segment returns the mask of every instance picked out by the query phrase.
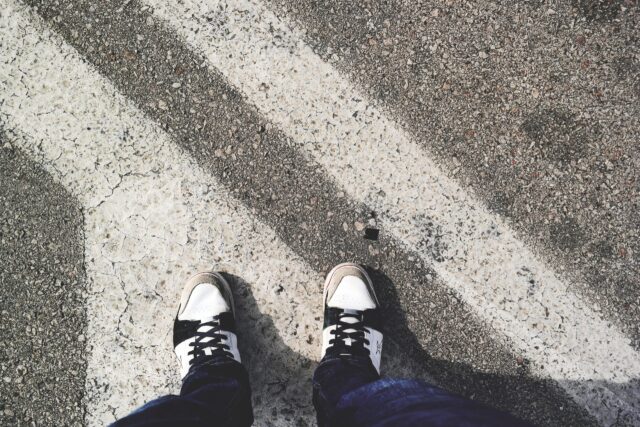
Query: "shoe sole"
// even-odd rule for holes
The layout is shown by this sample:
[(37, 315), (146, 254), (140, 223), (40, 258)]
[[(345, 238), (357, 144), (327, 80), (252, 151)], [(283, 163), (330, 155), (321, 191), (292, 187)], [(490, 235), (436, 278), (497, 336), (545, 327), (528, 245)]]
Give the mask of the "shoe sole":
[[(210, 272), (199, 272), (189, 278), (186, 283), (181, 295), (180, 303), (178, 313), (186, 305), (195, 287), (200, 284), (205, 283), (210, 283), (216, 286), (221, 286), (224, 298), (228, 296), (231, 307), (232, 313), (235, 319), (235, 305), (233, 296), (230, 285), (224, 277), (219, 272), (208, 271)], [(206, 277), (213, 277), (214, 279), (213, 284), (212, 282), (200, 280)]]
[(333, 276), (339, 269), (347, 267), (351, 267), (357, 269), (366, 279), (366, 283), (374, 298), (376, 304), (376, 308), (380, 308), (380, 304), (376, 295), (372, 280), (368, 274), (361, 265), (354, 263), (341, 263), (333, 268), (327, 275), (324, 283), (323, 294), (323, 306), (327, 307), (326, 306), (327, 293), (329, 284)]

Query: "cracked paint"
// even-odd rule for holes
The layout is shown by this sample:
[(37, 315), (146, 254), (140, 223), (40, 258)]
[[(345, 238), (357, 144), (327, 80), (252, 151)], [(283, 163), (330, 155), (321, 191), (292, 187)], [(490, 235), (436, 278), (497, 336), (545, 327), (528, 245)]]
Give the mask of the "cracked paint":
[[(31, 26), (27, 12), (15, 4), (1, 17), (0, 24), (11, 35), (3, 39), (0, 75), (3, 93), (10, 93), (1, 107), (2, 116), (17, 145), (35, 158), (41, 159), (44, 166), (82, 202), (85, 221), (88, 317), (87, 346), (89, 352), (85, 401), (88, 425), (102, 425), (124, 415), (145, 402), (160, 395), (179, 390), (178, 366), (172, 349), (171, 330), (181, 288), (186, 278), (197, 271), (214, 268), (236, 275), (249, 287), (257, 305), (245, 307), (246, 316), (272, 321), (284, 341), (262, 342), (259, 337), (244, 345), (267, 360), (246, 357), (257, 395), (272, 396), (256, 406), (256, 415), (267, 420), (274, 409), (280, 410), (293, 405), (310, 423), (314, 416), (308, 396), (312, 366), (308, 359), (317, 360), (318, 344), (296, 339), (298, 331), (307, 335), (321, 326), (307, 312), (321, 313), (319, 293), (308, 291), (308, 287), (319, 288), (322, 278), (280, 241), (271, 229), (256, 222), (245, 208), (227, 195), (223, 188), (171, 142), (166, 135), (122, 97), (54, 35)], [(287, 292), (275, 292), (274, 283), (283, 286)], [(287, 384), (279, 390), (274, 390), (274, 384)], [(302, 374), (290, 378), (297, 369)]]
[[(533, 370), (556, 381), (581, 405), (603, 424), (618, 419), (621, 411), (640, 423), (638, 392), (634, 383), (640, 376), (640, 357), (620, 328), (591, 309), (590, 304), (571, 292), (568, 285), (552, 271), (547, 262), (525, 245), (499, 216), (493, 214), (478, 200), (441, 171), (428, 152), (334, 68), (303, 42), (304, 35), (284, 17), (275, 15), (261, 0), (180, 1), (144, 0), (158, 18), (167, 22), (196, 51), (203, 53), (211, 70), (219, 72), (273, 123), (281, 128), (304, 153), (323, 167), (331, 178), (354, 200), (369, 206), (379, 213), (378, 220), (391, 235), (433, 267), (448, 286), (486, 322), (509, 339), (515, 348), (527, 356)], [(602, 383), (612, 383), (612, 389), (605, 393), (609, 400), (602, 403)], [(433, 242), (424, 240), (425, 230), (438, 229)], [(529, 277), (518, 274), (523, 265), (530, 271)], [(596, 385), (590, 389), (580, 383)], [(558, 319), (568, 319), (561, 326)], [(531, 279), (539, 285), (532, 288)], [(213, 20), (222, 26), (209, 24)]]

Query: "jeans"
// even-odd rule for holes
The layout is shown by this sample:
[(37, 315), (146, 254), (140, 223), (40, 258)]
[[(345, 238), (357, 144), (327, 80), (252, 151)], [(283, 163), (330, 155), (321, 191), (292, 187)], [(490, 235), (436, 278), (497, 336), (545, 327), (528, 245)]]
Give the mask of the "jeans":
[(239, 427), (250, 426), (253, 421), (253, 413), (251, 403), (251, 393), (248, 375), (244, 367), (234, 360), (217, 357), (205, 357), (197, 363), (193, 365), (184, 379), (179, 396), (173, 395), (164, 396), (149, 402), (126, 417), (113, 423), (113, 427), (182, 426), (220, 426)]
[[(347, 426), (351, 427), (366, 426), (428, 426), (439, 427), (504, 426), (517, 427), (531, 425), (510, 415), (445, 391), (439, 388), (421, 381), (413, 380), (381, 379), (367, 357), (326, 356), (316, 369), (313, 379), (313, 403), (316, 409), (319, 426)], [(253, 421), (250, 387), (247, 372), (239, 362), (225, 360), (205, 360), (193, 366), (185, 379), (179, 396), (169, 395), (152, 401), (112, 425), (116, 427), (133, 426), (250, 426)]]

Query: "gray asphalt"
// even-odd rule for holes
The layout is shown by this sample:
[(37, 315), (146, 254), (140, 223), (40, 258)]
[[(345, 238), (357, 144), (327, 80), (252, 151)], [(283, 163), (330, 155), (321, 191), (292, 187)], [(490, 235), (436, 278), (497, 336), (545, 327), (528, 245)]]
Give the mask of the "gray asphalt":
[(616, 320), (640, 348), (640, 73), (640, 11), (637, 0), (596, 0), (508, 2), (426, 1), (389, 0), (363, 3), (272, 0), (279, 13), (297, 21), (306, 31), (308, 43), (323, 57), (361, 84), (371, 97), (378, 100), (466, 187), (472, 189), (496, 212), (508, 218), (523, 239), (534, 247), (570, 280), (587, 285), (574, 289), (601, 307), (608, 317)]
[[(231, 88), (222, 77), (197, 66), (204, 61), (193, 53), (170, 31), (165, 30), (134, 2), (128, 3), (124, 13), (118, 13), (119, 4), (96, 6), (91, 2), (75, 2), (73, 8), (58, 8), (40, 4), (38, 10), (63, 36), (145, 112), (160, 124), (209, 171), (231, 189), (232, 194), (252, 208), (258, 217), (275, 229), (284, 242), (316, 269), (323, 272), (345, 259), (352, 259), (380, 269), (391, 280), (381, 287), (382, 297), (389, 305), (391, 339), (400, 341), (422, 365), (424, 372), (455, 391), (518, 413), (523, 417), (544, 421), (582, 419), (585, 415), (563, 392), (528, 375), (526, 363), (517, 364), (520, 355), (514, 354), (454, 296), (438, 280), (428, 267), (419, 265), (383, 232), (379, 242), (371, 243), (351, 226), (357, 221), (366, 222), (376, 213), (345, 198), (317, 167), (299, 154), (278, 129), (268, 123)], [(174, 81), (178, 78), (182, 87), (168, 90), (157, 81)], [(134, 35), (144, 33), (143, 41)], [(558, 400), (564, 402), (562, 410), (557, 404)], [(489, 376), (485, 371), (502, 373)], [(166, 60), (168, 51), (172, 52), (170, 61)], [(342, 228), (345, 223), (350, 226), (347, 232)]]
[(75, 200), (41, 168), (11, 146), (11, 136), (9, 132), (0, 134), (0, 333), (3, 344), (0, 350), (0, 425), (82, 425), (84, 413), (82, 403), (86, 368), (84, 335), (86, 322), (84, 299), (83, 240), (82, 215)]
[[(274, 0), (272, 6), (307, 29), (307, 42), (364, 88), (442, 162), (462, 184), (473, 189), (492, 209), (508, 218), (523, 237), (570, 278), (587, 284), (577, 290), (596, 303), (636, 341), (640, 335), (639, 175), (640, 19), (636, 2), (513, 3), (508, 5), (393, 1), (364, 3)], [(449, 389), (510, 411), (541, 425), (592, 425), (592, 419), (555, 385), (532, 376), (523, 360), (441, 283), (429, 266), (420, 264), (381, 229), (379, 241), (366, 240), (353, 223), (375, 221), (375, 212), (346, 198), (317, 165), (304, 158), (278, 129), (269, 123), (219, 76), (197, 65), (204, 61), (134, 1), (99, 4), (90, 1), (50, 2), (30, 0), (47, 22), (134, 103), (160, 125), (312, 267), (322, 272), (347, 258), (370, 265), (388, 315), (387, 373), (431, 377)], [(2, 337), (10, 343), (2, 360), (2, 423), (79, 423), (84, 382), (84, 344), (78, 339), (86, 322), (82, 305), (82, 217), (76, 203), (36, 165), (9, 147), (0, 151)], [(260, 319), (264, 336), (245, 331), (250, 351), (271, 361), (276, 351), (287, 353), (272, 324), (261, 315), (245, 291), (251, 319)], [(310, 409), (292, 398), (291, 408), (281, 408), (295, 424), (297, 411)], [(29, 324), (38, 313), (35, 338), (24, 332)], [(437, 252), (437, 230), (428, 230), (432, 247)], [(182, 82), (181, 87), (168, 89), (161, 81)], [(38, 290), (47, 296), (34, 303)], [(300, 357), (290, 353), (279, 362)], [(274, 394), (287, 392), (274, 385)]]

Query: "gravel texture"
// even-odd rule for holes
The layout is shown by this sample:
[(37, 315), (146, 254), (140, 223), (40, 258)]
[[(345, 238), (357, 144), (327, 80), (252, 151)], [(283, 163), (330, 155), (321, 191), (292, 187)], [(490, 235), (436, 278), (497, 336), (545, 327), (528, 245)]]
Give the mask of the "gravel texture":
[(11, 137), (9, 132), (0, 136), (0, 334), (3, 344), (0, 353), (0, 425), (81, 425), (84, 414), (82, 403), (86, 368), (85, 351), (85, 335), (86, 316), (84, 303), (83, 240), (82, 214), (73, 198), (43, 170), (10, 145)]
[(318, 166), (303, 157), (280, 131), (265, 120), (219, 75), (201, 66), (203, 58), (188, 49), (180, 39), (153, 19), (151, 11), (135, 2), (96, 5), (87, 1), (72, 2), (72, 6), (30, 1), (54, 28), (125, 95), (160, 125), (207, 170), (215, 176), (260, 219), (273, 228), (282, 240), (317, 271), (327, 271), (332, 266), (349, 258), (383, 270), (390, 279), (382, 286), (383, 298), (389, 301), (390, 331), (424, 370), (451, 390), (471, 396), (545, 424), (558, 420), (589, 422), (580, 408), (552, 384), (528, 375), (527, 364), (517, 364), (519, 355), (512, 354), (500, 340), (436, 279), (429, 267), (422, 265), (395, 242), (382, 238), (374, 246), (349, 224), (370, 220), (375, 214), (366, 206), (355, 204), (328, 180)]
[[(507, 5), (488, 2), (329, 2), (274, 0), (268, 4), (299, 23), (317, 52), (357, 82), (439, 160), (464, 187), (469, 186), (494, 211), (508, 218), (521, 235), (576, 284), (576, 289), (619, 323), (638, 345), (640, 319), (639, 252), (640, 89), (639, 12), (635, 1), (514, 2)], [(508, 410), (542, 425), (590, 425), (593, 421), (554, 384), (531, 376), (526, 359), (517, 354), (442, 284), (431, 268), (419, 262), (376, 223), (376, 212), (348, 198), (318, 166), (300, 154), (287, 137), (244, 100), (222, 76), (203, 67), (203, 58), (151, 16), (151, 11), (137, 2), (29, 1), (54, 30), (188, 153), (317, 273), (348, 258), (371, 266), (391, 324), (385, 348), (388, 374), (428, 376), (451, 390)], [(0, 278), (2, 282), (2, 335), (10, 344), (3, 348), (0, 423), (78, 424), (82, 419), (82, 398), (85, 378), (84, 337), (82, 214), (76, 203), (49, 176), (6, 143), (0, 154)], [(237, 277), (240, 296), (249, 362), (268, 358), (276, 372), (292, 371), (308, 376), (315, 362), (290, 350), (272, 318), (262, 312), (272, 310), (288, 296), (271, 299), (273, 305), (258, 310), (250, 286)], [(303, 426), (309, 403), (292, 397), (284, 377), (274, 382), (254, 367), (258, 387), (289, 403), (271, 415)], [(261, 333), (248, 327), (256, 323)]]
[(518, 1), (514, 2), (424, 1), (402, 1), (330, 2), (275, 0), (269, 3), (283, 15), (298, 22), (306, 33), (306, 40), (320, 55), (352, 78), (373, 98), (377, 100), (425, 146), (463, 186), (473, 189), (494, 211), (508, 218), (524, 240), (530, 243), (596, 307), (618, 323), (633, 338), (636, 349), (640, 347), (640, 147), (640, 11), (637, 0)]

